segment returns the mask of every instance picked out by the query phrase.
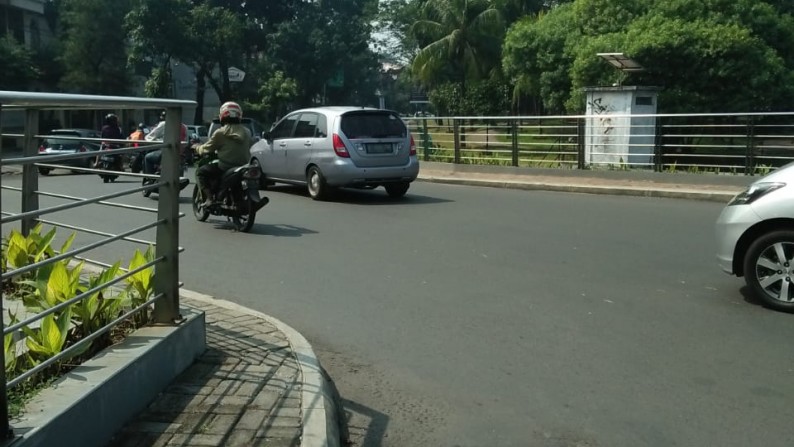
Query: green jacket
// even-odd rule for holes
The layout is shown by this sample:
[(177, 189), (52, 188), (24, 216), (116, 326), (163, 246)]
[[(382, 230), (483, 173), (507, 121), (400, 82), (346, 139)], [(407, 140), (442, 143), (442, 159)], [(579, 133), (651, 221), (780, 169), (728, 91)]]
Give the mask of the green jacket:
[(200, 145), (197, 149), (199, 154), (217, 153), (219, 167), (224, 170), (247, 164), (250, 159), (250, 148), (253, 144), (252, 138), (248, 129), (243, 124), (227, 124), (214, 132), (207, 143)]

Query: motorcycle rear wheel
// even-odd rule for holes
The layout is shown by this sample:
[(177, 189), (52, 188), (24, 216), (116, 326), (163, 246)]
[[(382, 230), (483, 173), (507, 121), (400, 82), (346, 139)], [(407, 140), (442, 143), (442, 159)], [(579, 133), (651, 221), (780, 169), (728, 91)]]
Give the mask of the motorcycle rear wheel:
[(192, 197), (192, 204), (193, 212), (195, 217), (198, 221), (202, 222), (206, 221), (210, 213), (205, 209), (200, 206), (202, 200), (198, 185), (196, 185), (193, 192)]
[(231, 218), (234, 226), (237, 231), (246, 233), (250, 231), (255, 221), (256, 209), (255, 203), (249, 198), (246, 198), (248, 212), (244, 214), (234, 214)]

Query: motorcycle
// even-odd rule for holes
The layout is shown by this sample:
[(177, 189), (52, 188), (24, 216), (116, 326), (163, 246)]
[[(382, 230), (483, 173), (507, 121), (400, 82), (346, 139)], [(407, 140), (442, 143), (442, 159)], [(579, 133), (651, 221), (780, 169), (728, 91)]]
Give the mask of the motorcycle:
[[(112, 146), (106, 145), (103, 143), (100, 148), (100, 153), (98, 156), (98, 160), (95, 166), (96, 169), (100, 169), (106, 171), (112, 171), (123, 172), (124, 170), (121, 156), (112, 154), (103, 154), (102, 151), (115, 148)], [(97, 174), (102, 178), (104, 183), (115, 182), (119, 175), (102, 174)]]
[[(267, 197), (260, 197), (259, 190), (260, 166), (256, 160), (252, 160), (249, 164), (229, 169), (224, 172), (220, 178), (214, 181), (210, 188), (217, 201), (210, 206), (204, 207), (205, 199), (202, 194), (197, 180), (192, 196), (194, 217), (201, 222), (206, 221), (210, 215), (225, 216), (232, 222), (236, 230), (242, 232), (249, 232), (254, 224), (256, 212), (270, 202)], [(205, 156), (198, 159), (198, 167), (216, 161), (212, 161)]]
[(130, 158), (129, 165), (130, 171), (133, 173), (138, 173), (142, 172), (143, 168), (143, 163), (146, 152), (142, 151), (132, 155)]
[[(180, 170), (179, 177), (180, 175), (179, 187), (180, 191), (187, 187), (189, 183), (189, 179), (183, 178), (185, 174), (187, 168), (186, 163), (183, 156), (180, 163)], [(156, 178), (142, 177), (142, 186), (156, 183), (159, 180)], [(158, 194), (158, 187), (153, 189), (143, 190), (142, 193), (143, 197), (149, 197), (153, 193)], [(159, 164), (155, 166), (155, 170), (154, 175), (161, 175), (161, 168)], [(140, 155), (141, 159), (144, 155)]]

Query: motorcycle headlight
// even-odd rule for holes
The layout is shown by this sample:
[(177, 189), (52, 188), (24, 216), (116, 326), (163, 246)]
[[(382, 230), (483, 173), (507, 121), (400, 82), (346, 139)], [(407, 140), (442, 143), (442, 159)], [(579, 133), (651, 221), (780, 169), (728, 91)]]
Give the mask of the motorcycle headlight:
[(778, 182), (767, 182), (763, 183), (753, 184), (733, 198), (729, 203), (728, 206), (737, 205), (747, 205), (768, 194), (787, 185), (786, 183)]

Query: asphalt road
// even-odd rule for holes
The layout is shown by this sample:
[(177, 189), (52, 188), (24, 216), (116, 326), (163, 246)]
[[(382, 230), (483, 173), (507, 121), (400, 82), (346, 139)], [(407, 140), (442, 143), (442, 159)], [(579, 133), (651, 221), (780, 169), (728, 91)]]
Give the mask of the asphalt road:
[[(186, 288), (228, 299), (277, 317), (306, 335), (340, 391), (353, 446), (437, 446), (794, 446), (794, 425), (788, 420), (794, 396), (794, 361), (792, 316), (765, 309), (743, 296), (743, 282), (719, 272), (714, 259), (713, 224), (722, 205), (708, 202), (511, 190), (415, 183), (404, 200), (390, 201), (382, 190), (345, 192), (334, 202), (312, 202), (302, 191), (284, 187), (268, 193), (272, 203), (260, 212), (252, 234), (236, 234), (221, 221), (195, 222), (184, 190), (181, 275)], [(116, 232), (144, 221), (143, 216), (97, 206), (81, 212), (66, 212), (57, 219)], [(90, 195), (123, 188), (134, 183), (102, 184), (97, 176), (64, 175), (41, 179), (41, 188)], [(119, 247), (95, 252), (89, 257), (107, 260), (130, 257)], [(135, 196), (127, 202), (155, 206), (156, 201)], [(3, 191), (3, 209), (11, 209), (13, 193)], [(81, 235), (78, 244), (94, 240)], [(4, 185), (16, 181), (4, 176)]]

